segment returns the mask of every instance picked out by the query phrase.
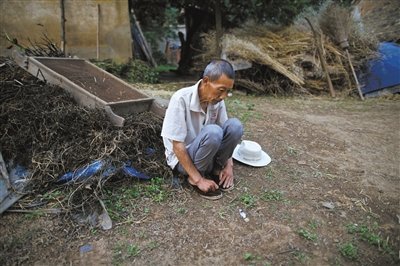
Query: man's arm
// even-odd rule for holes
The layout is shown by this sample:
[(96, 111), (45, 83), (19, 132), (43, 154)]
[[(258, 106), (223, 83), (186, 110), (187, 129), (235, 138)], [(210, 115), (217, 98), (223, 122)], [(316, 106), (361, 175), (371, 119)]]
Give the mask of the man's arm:
[(218, 189), (218, 185), (213, 181), (205, 178), (201, 176), (201, 175), (196, 168), (191, 159), (188, 153), (185, 145), (183, 142), (173, 141), (173, 150), (180, 163), (185, 170), (189, 176), (188, 180), (190, 184), (197, 186), (199, 189), (205, 192), (209, 191), (213, 191)]

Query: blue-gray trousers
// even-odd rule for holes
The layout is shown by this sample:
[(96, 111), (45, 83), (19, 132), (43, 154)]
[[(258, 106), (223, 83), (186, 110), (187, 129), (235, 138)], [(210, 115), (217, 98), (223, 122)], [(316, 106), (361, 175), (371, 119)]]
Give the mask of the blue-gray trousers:
[[(230, 118), (221, 126), (213, 124), (205, 126), (200, 133), (192, 142), (187, 151), (195, 166), (202, 176), (206, 176), (214, 172), (218, 172), (223, 169), (227, 161), (232, 155), (235, 148), (240, 141), (243, 134), (243, 127), (240, 121), (236, 118)], [(177, 169), (181, 174), (188, 175), (179, 162), (175, 169)]]

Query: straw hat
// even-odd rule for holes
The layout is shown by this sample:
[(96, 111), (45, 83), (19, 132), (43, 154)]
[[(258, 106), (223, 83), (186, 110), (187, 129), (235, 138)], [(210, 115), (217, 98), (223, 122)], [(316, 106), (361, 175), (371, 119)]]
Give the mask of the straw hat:
[(245, 140), (244, 139), (241, 143), (237, 145), (233, 153), (233, 158), (238, 161), (248, 165), (256, 167), (260, 167), (268, 165), (271, 161), (271, 159), (267, 153), (263, 151), (262, 150), (261, 146), (257, 143), (253, 141)]

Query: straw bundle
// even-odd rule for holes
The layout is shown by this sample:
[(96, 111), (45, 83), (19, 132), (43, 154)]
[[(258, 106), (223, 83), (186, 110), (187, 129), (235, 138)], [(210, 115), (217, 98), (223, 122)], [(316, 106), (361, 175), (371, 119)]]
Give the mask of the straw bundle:
[(344, 47), (348, 47), (348, 38), (350, 31), (352, 19), (349, 10), (339, 6), (335, 4), (331, 4), (322, 12), (319, 20), (319, 24), (323, 32), (327, 35), (334, 41), (340, 45)]
[(298, 76), (290, 71), (284, 66), (276, 60), (272, 58), (260, 48), (260, 47), (253, 43), (236, 37), (231, 34), (224, 35), (223, 46), (225, 51), (228, 55), (241, 57), (254, 62), (261, 64), (266, 65), (285, 76), (298, 85), (303, 85), (304, 81), (303, 78)]
[[(250, 22), (239, 28), (231, 29), (229, 33), (223, 36), (223, 52), (229, 60), (244, 60), (252, 62), (252, 68), (238, 71), (238, 87), (243, 88), (253, 93), (286, 95), (300, 93), (324, 94), (328, 91), (324, 73), (318, 53), (315, 39), (310, 31), (305, 31), (305, 27), (299, 27), (295, 25), (285, 28), (275, 26), (255, 24)], [(327, 64), (326, 69), (330, 76), (334, 88), (338, 95), (348, 95), (355, 91), (351, 88), (350, 67), (346, 58), (346, 54), (329, 36), (321, 36), (323, 44), (322, 54)], [(211, 33), (202, 35), (203, 45), (207, 50), (196, 58), (199, 66), (213, 58), (220, 57), (215, 52), (215, 36)], [(363, 47), (363, 43), (353, 44), (354, 39), (353, 28), (339, 33), (342, 38), (345, 34), (349, 34), (350, 50)], [(356, 65), (360, 57), (356, 54), (354, 58)], [(346, 19), (343, 23), (351, 23)], [(321, 29), (320, 24), (315, 27)]]

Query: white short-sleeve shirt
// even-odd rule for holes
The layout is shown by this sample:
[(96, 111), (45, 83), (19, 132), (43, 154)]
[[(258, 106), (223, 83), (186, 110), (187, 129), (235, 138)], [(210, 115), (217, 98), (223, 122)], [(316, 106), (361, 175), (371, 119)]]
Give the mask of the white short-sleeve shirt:
[(198, 89), (201, 79), (195, 85), (181, 89), (174, 93), (170, 100), (164, 119), (161, 135), (163, 138), (165, 149), (165, 153), (168, 165), (173, 169), (179, 161), (173, 151), (173, 141), (185, 142), (187, 149), (190, 145), (190, 144), (200, 132), (205, 125), (212, 124), (216, 124), (222, 126), (224, 122), (228, 119), (224, 100), (214, 105), (209, 104), (205, 113), (201, 108)]

